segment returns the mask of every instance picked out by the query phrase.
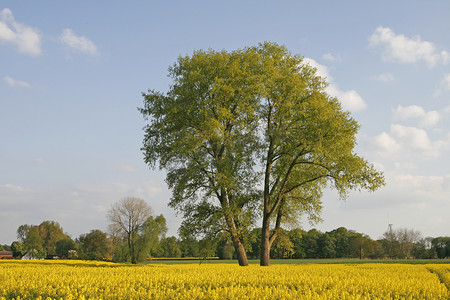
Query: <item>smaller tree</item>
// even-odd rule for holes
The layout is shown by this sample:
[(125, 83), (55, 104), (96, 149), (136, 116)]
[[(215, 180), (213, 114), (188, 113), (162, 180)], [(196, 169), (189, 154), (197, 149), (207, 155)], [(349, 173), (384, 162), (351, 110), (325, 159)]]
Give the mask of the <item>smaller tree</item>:
[(48, 254), (52, 255), (56, 254), (56, 242), (63, 239), (71, 239), (68, 235), (64, 233), (63, 229), (59, 223), (54, 221), (44, 221), (38, 225), (27, 225), (29, 224), (20, 225), (17, 231), (17, 236), (20, 242), (22, 242), (26, 251), (33, 249), (36, 250), (39, 255), (44, 257)]
[(43, 247), (48, 254), (56, 254), (56, 244), (58, 240), (71, 238), (66, 234), (65, 234), (62, 227), (58, 222), (52, 221), (44, 221), (38, 226), (39, 234), (43, 242)]
[(13, 256), (16, 258), (20, 258), (25, 254), (24, 247), (22, 243), (18, 241), (16, 241), (11, 244), (11, 251), (13, 251)]
[(433, 250), (439, 259), (443, 259), (447, 257), (450, 257), (450, 237), (436, 237), (438, 238), (434, 238), (431, 242)]
[(29, 233), (33, 226), (32, 225), (24, 224), (22, 225), (20, 225), (17, 230), (17, 237), (20, 242), (25, 243), (28, 233)]
[(126, 243), (122, 243), (124, 244), (120, 244), (115, 247), (113, 253), (112, 258), (114, 262), (126, 262), (129, 260), (129, 256), (128, 247)]
[(177, 238), (172, 236), (173, 237), (169, 237), (162, 239), (159, 245), (158, 252), (158, 256), (163, 257), (181, 257), (181, 252)]
[(121, 232), (126, 236), (129, 253), (131, 257), (131, 263), (135, 264), (137, 261), (135, 250), (135, 245), (137, 234), (141, 227), (151, 215), (151, 209), (145, 201), (139, 198), (131, 197), (121, 199), (118, 203), (113, 204), (107, 215), (108, 220), (111, 222), (111, 227), (112, 231)]
[(303, 248), (305, 251), (305, 258), (319, 258), (319, 244), (318, 244), (320, 237), (324, 234), (314, 228), (303, 234), (302, 239)]
[(399, 228), (394, 230), (390, 229), (384, 233), (384, 239), (382, 240), (382, 244), (385, 251), (390, 258), (408, 258), (412, 256), (412, 252), (415, 244), (419, 242), (421, 238), (420, 232), (410, 229), (403, 228)]
[(222, 248), (220, 257), (223, 259), (230, 260), (233, 258), (234, 250), (234, 246), (229, 243), (225, 243)]
[(200, 255), (200, 251), (199, 242), (196, 238), (192, 237), (187, 237), (181, 236), (180, 249), (182, 253), (182, 257), (199, 257)]
[(305, 251), (303, 247), (302, 246), (302, 241), (303, 231), (299, 228), (295, 228), (290, 231), (289, 232), (289, 237), (293, 244), (293, 249), (294, 253), (292, 257), (296, 259), (300, 259), (305, 257)]
[(68, 258), (70, 257), (69, 252), (70, 254), (70, 250), (76, 250), (76, 243), (70, 238), (63, 238), (65, 239), (58, 240), (56, 243), (55, 247), (56, 253), (59, 257), (63, 257)]
[(290, 239), (290, 235), (285, 230), (281, 229), (280, 230), (278, 234), (278, 238), (275, 241), (272, 248), (271, 249), (271, 257), (276, 258), (284, 259), (287, 258), (291, 258), (294, 253), (294, 245), (292, 241)]
[(109, 241), (106, 234), (100, 230), (91, 230), (88, 234), (83, 234), (77, 239), (78, 245), (79, 243), (80, 256), (82, 259), (97, 260), (101, 260), (106, 259), (109, 251)]
[(27, 235), (24, 243), (25, 249), (30, 256), (30, 257), (35, 258), (42, 259), (40, 258), (45, 258), (47, 254), (43, 246), (43, 241), (39, 234), (37, 230), (37, 225), (35, 228), (29, 231)]
[(325, 233), (319, 237), (318, 241), (319, 253), (319, 257), (322, 258), (335, 258), (336, 256), (336, 251), (335, 240), (330, 234), (326, 233)]
[(147, 220), (141, 227), (138, 233), (135, 248), (136, 258), (138, 261), (142, 261), (157, 251), (158, 246), (160, 242), (165, 236), (168, 230), (166, 220), (162, 214), (156, 217), (150, 216)]
[(258, 258), (260, 257), (261, 247), (260, 249), (261, 232), (261, 228), (256, 228), (252, 229), (249, 234), (248, 243), (246, 246), (246, 248), (248, 252), (249, 257), (254, 258), (252, 259)]
[(432, 250), (432, 246), (431, 241), (434, 239), (430, 237), (426, 237), (428, 238), (423, 238), (418, 241), (414, 246), (413, 250), (412, 251), (413, 256), (417, 259), (428, 259), (432, 258), (433, 255)]

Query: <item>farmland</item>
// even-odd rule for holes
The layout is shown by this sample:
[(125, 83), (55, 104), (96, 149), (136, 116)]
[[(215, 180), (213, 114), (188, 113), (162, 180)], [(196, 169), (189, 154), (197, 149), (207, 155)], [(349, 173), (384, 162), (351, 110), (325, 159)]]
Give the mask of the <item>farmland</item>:
[(450, 284), (450, 264), (345, 264), (278, 264), (267, 267), (252, 265), (248, 267), (240, 267), (235, 264), (172, 264), (126, 265), (101, 262), (67, 261), (0, 261), (0, 299), (185, 299), (356, 299), (448, 299)]

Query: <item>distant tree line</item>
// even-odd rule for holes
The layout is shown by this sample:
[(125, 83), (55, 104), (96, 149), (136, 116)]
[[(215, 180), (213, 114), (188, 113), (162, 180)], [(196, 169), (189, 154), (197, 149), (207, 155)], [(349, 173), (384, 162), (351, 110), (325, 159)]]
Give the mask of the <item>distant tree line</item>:
[[(312, 259), (335, 258), (383, 259), (413, 259), (450, 258), (450, 237), (422, 238), (420, 232), (414, 230), (402, 229), (387, 231), (380, 240), (374, 240), (364, 234), (341, 227), (324, 233), (314, 229), (307, 231), (297, 228), (290, 230), (281, 230), (277, 239), (271, 248), (270, 257), (276, 259)], [(249, 258), (256, 259), (260, 257), (260, 246), (261, 228), (256, 228), (251, 231), (246, 244)], [(217, 242), (214, 254), (224, 259), (234, 258), (234, 250), (224, 234)], [(179, 240), (180, 245), (184, 245), (183, 240)]]
[[(271, 258), (280, 259), (352, 258), (369, 259), (402, 259), (413, 258), (422, 259), (450, 257), (450, 237), (422, 238), (420, 232), (408, 229), (387, 230), (381, 239), (375, 240), (364, 234), (342, 227), (324, 233), (314, 229), (307, 231), (297, 228), (290, 230), (282, 230), (278, 238), (271, 249)], [(0, 250), (9, 250), (13, 252), (15, 258), (20, 258), (24, 256), (37, 259), (57, 257), (71, 259), (100, 260), (111, 260), (117, 262), (131, 262), (131, 257), (126, 236), (113, 231), (107, 233), (97, 229), (81, 235), (74, 240), (64, 231), (60, 224), (54, 221), (45, 221), (38, 225), (21, 225), (17, 230), (18, 240), (9, 245), (0, 246)], [(222, 259), (236, 259), (233, 243), (225, 232), (220, 233), (214, 238), (200, 239), (180, 233), (180, 237), (166, 237), (167, 229), (166, 220), (163, 215), (155, 216), (150, 215), (134, 234), (134, 243), (135, 261), (140, 262), (152, 258), (160, 258), (203, 257), (216, 256)], [(249, 258), (256, 259), (260, 256), (260, 248), (261, 228), (254, 228), (245, 240)]]

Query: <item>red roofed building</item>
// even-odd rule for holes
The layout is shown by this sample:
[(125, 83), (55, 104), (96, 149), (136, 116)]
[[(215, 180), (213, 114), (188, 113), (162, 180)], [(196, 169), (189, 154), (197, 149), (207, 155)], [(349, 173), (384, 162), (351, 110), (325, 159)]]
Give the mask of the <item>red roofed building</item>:
[(3, 250), (1, 251), (0, 252), (0, 259), (13, 259), (13, 252), (11, 251), (7, 251)]

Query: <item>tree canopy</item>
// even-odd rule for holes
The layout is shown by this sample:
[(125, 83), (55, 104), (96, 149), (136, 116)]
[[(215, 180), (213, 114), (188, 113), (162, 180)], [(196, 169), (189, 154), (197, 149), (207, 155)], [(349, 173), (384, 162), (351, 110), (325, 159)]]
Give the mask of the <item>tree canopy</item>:
[(59, 223), (54, 221), (44, 221), (38, 225), (27, 225), (29, 224), (20, 225), (17, 231), (17, 236), (19, 240), (23, 245), (23, 252), (27, 252), (33, 250), (31, 253), (38, 258), (43, 258), (49, 255), (53, 255), (57, 254), (57, 242), (61, 240), (66, 239), (70, 240), (70, 237), (65, 233), (64, 233), (63, 229)]
[[(172, 197), (170, 205), (183, 213), (187, 228), (206, 234), (214, 234), (225, 227), (230, 233), (241, 265), (248, 265), (242, 241), (245, 231), (253, 222), (258, 191), (253, 188), (256, 184), (257, 174), (254, 170), (254, 151), (257, 146), (255, 134), (258, 124), (256, 91), (261, 87), (251, 71), (255, 63), (250, 63), (255, 56), (250, 50), (240, 50), (229, 53), (224, 51), (218, 52), (212, 50), (208, 52), (198, 51), (191, 57), (180, 57), (177, 63), (168, 70), (174, 82), (167, 96), (155, 91), (150, 91), (145, 96), (144, 108), (140, 110), (150, 123), (145, 129), (144, 147), (145, 161), (152, 166), (159, 162), (159, 167), (167, 170), (167, 182), (172, 191)], [(213, 197), (217, 202), (210, 201)]]
[[(295, 221), (300, 215), (307, 213), (312, 220), (317, 220), (321, 209), (321, 198), (323, 187), (332, 186), (337, 190), (341, 198), (345, 198), (349, 190), (363, 188), (373, 191), (384, 184), (384, 179), (381, 173), (375, 170), (372, 165), (354, 153), (359, 125), (342, 107), (338, 99), (327, 94), (324, 89), (327, 83), (320, 77), (316, 75), (316, 70), (304, 62), (302, 57), (292, 54), (285, 48), (274, 44), (266, 43), (254, 49), (259, 56), (259, 75), (263, 87), (259, 105), (261, 128), (260, 139), (261, 159), (264, 163), (263, 188), (263, 217), (261, 247), (261, 265), (268, 265), (270, 249), (279, 232), (283, 222)], [(270, 225), (272, 220), (275, 223), (271, 231)]]
[(140, 110), (147, 122), (143, 146), (145, 161), (152, 167), (158, 166), (167, 171), (167, 182), (172, 192), (170, 205), (183, 213), (183, 228), (199, 233), (214, 234), (223, 229), (228, 230), (241, 266), (248, 264), (244, 245), (257, 218), (262, 216), (261, 265), (268, 265), (271, 246), (280, 231), (282, 223), (294, 221), (303, 214), (307, 214), (313, 220), (318, 220), (320, 212), (322, 188), (332, 185), (344, 199), (349, 190), (364, 188), (372, 191), (384, 184), (384, 177), (366, 161), (353, 152), (359, 125), (347, 112), (343, 111), (338, 99), (325, 94), (326, 81), (315, 74), (316, 70), (305, 63), (301, 57), (290, 53), (285, 47), (270, 43), (264, 43), (257, 46), (233, 51), (198, 50), (191, 56), (179, 57), (177, 62), (168, 70), (173, 83), (166, 94), (151, 90), (144, 94), (144, 106)]

